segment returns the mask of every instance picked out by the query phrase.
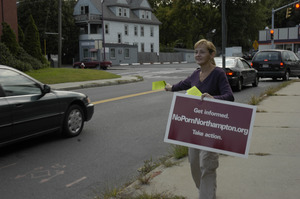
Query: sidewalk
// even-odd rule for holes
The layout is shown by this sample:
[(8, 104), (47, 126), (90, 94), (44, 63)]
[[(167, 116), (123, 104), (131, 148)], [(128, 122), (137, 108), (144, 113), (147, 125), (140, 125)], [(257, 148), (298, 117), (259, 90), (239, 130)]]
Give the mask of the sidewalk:
[(134, 76), (122, 76), (121, 78), (109, 79), (97, 80), (78, 82), (73, 82), (57, 84), (50, 84), (51, 88), (58, 90), (69, 90), (80, 89), (84, 88), (95, 87), (104, 86), (121, 84), (141, 81), (144, 79)]
[[(295, 82), (277, 92), (275, 96), (270, 96), (265, 99), (257, 106), (257, 110), (251, 142), (250, 151), (248, 159), (220, 155), (220, 165), (217, 171), (217, 199), (295, 199), (300, 197), (300, 112), (300, 82)], [(153, 178), (148, 185), (141, 185), (137, 180), (124, 191), (134, 193), (134, 195), (145, 192), (149, 194), (162, 193), (169, 193), (189, 199), (198, 199), (198, 193), (191, 176), (188, 160), (185, 157), (179, 165), (168, 168), (161, 166), (157, 168), (150, 174)]]

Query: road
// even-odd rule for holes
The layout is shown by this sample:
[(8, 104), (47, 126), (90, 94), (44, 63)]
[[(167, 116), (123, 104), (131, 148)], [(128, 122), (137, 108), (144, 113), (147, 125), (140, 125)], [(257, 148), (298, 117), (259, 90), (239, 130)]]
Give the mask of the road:
[[(1, 199), (22, 199), (26, 198), (35, 199), (77, 199), (94, 198), (102, 193), (125, 184), (136, 178), (138, 174), (137, 169), (143, 166), (145, 161), (151, 159), (156, 160), (170, 152), (170, 145), (163, 142), (166, 124), (173, 93), (164, 91), (149, 93), (153, 81), (164, 80), (172, 84), (188, 76), (195, 68), (195, 64), (178, 64), (176, 65), (160, 65), (126, 66), (113, 67), (109, 72), (122, 75), (139, 75), (145, 77), (142, 82), (111, 86), (82, 89), (76, 91), (88, 94), (95, 104), (95, 112), (91, 121), (85, 124), (85, 128), (80, 136), (70, 139), (63, 139), (56, 135), (50, 135), (16, 144), (1, 149), (0, 156), (0, 174), (1, 178), (0, 187)], [(236, 102), (248, 103), (252, 95), (259, 95), (269, 87), (281, 83), (281, 81), (275, 82), (267, 79), (259, 83), (257, 88), (247, 87), (242, 91), (234, 93)], [(120, 97), (117, 101), (115, 97)]]

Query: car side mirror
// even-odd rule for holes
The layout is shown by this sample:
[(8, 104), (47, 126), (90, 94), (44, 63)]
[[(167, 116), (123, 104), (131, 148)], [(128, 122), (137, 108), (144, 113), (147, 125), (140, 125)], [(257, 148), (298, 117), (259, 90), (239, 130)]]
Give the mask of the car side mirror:
[(46, 84), (43, 86), (42, 93), (44, 96), (45, 94), (50, 93), (51, 89), (52, 88), (48, 85)]

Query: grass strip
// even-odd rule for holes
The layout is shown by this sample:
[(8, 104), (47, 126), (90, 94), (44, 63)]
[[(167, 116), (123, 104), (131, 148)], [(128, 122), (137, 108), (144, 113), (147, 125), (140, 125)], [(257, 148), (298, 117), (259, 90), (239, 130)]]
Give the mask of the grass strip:
[(121, 77), (121, 76), (107, 72), (102, 70), (90, 69), (83, 69), (63, 68), (44, 68), (46, 69), (34, 70), (31, 71), (25, 73), (43, 83), (48, 84), (53, 84), (71, 82), (77, 82), (95, 80), (108, 79), (112, 79)]

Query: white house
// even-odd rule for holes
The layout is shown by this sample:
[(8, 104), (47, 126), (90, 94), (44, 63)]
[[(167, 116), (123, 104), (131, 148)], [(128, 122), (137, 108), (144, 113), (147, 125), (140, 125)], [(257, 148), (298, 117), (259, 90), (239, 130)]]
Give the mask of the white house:
[[(159, 26), (161, 23), (152, 12), (152, 9), (147, 0), (78, 0), (73, 13), (76, 23), (80, 28), (79, 48), (80, 50), (80, 59), (91, 57), (97, 60), (110, 59), (115, 64), (126, 62), (133, 62), (137, 57), (137, 52), (146, 52), (159, 53)], [(104, 30), (101, 28), (103, 27), (102, 22), (104, 25)]]

